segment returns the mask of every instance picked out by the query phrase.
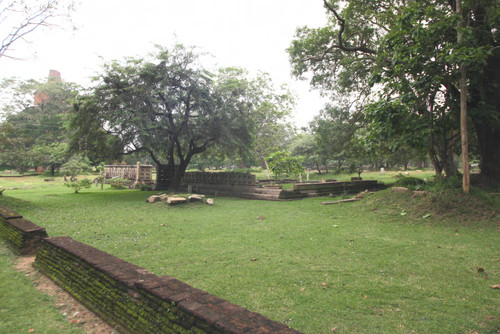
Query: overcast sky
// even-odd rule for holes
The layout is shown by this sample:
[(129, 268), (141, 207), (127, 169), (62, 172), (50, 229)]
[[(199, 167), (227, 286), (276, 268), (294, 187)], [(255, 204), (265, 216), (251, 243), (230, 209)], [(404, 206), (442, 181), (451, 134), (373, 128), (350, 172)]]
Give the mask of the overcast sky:
[(57, 29), (36, 31), (28, 37), (30, 43), (18, 42), (10, 54), (24, 60), (12, 60), (5, 57), (0, 59), (0, 78), (16, 76), (22, 79), (41, 79), (46, 77), (51, 68), (61, 72), (63, 80), (88, 86), (90, 77), (99, 71), (104, 62), (131, 56), (143, 56), (153, 51), (155, 45), (170, 46), (176, 43), (197, 47), (213, 55), (215, 61), (220, 67), (237, 66), (245, 68), (254, 73), (260, 70), (270, 73), (276, 86), (286, 82), (299, 98), (294, 118), (298, 126), (305, 126), (321, 108), (324, 102), (317, 92), (310, 92), (308, 82), (300, 82), (291, 78), (287, 51), (297, 26), (319, 27), (326, 24), (326, 16), (321, 0), (137, 0), (83, 0), (72, 15), (76, 31)]

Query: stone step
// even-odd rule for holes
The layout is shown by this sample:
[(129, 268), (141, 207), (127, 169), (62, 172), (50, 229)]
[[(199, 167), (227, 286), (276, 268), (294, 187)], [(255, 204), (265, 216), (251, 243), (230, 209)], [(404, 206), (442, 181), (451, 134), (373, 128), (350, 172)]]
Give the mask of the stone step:
[(242, 193), (242, 197), (245, 198), (249, 199), (266, 200), (279, 200), (279, 194), (270, 194), (252, 193)]
[(279, 195), (281, 193), (282, 189), (264, 188), (256, 188), (251, 192), (266, 194), (277, 194)]

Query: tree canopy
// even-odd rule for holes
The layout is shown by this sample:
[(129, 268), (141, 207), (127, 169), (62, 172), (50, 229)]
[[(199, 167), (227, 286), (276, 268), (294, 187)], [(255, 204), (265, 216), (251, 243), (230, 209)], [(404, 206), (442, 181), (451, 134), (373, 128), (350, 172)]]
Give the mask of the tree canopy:
[[(443, 171), (448, 175), (454, 175), (458, 172), (452, 156), (458, 152), (459, 134), (459, 94), (460, 64), (466, 64), (468, 68), (469, 108), (479, 153), (482, 176), (490, 180), (500, 180), (500, 148), (496, 143), (500, 142), (500, 100), (497, 92), (500, 85), (500, 50), (499, 45), (500, 11), (498, 1), (492, 0), (463, 1), (461, 18), (455, 12), (455, 0), (393, 1), (331, 1), (323, 0), (330, 19), (328, 26), (315, 29), (304, 27), (298, 29), (296, 37), (288, 49), (295, 77), (304, 77), (308, 72), (312, 76), (311, 85), (320, 89), (326, 94), (350, 94), (360, 100), (369, 124), (367, 136), (376, 141), (392, 141), (392, 147), (409, 146), (415, 148), (426, 148), (437, 173)], [(459, 43), (457, 38), (457, 28), (464, 37)], [(462, 19), (469, 24), (463, 27), (458, 24)]]
[(121, 149), (123, 153), (146, 152), (157, 165), (157, 189), (176, 188), (193, 156), (205, 152), (210, 148), (215, 148), (225, 153), (233, 153), (242, 156), (250, 148), (255, 137), (256, 121), (255, 113), (265, 101), (271, 100), (273, 93), (268, 97), (259, 97), (262, 101), (256, 99), (254, 83), (246, 78), (245, 72), (240, 69), (231, 68), (221, 69), (215, 73), (206, 70), (200, 62), (200, 56), (193, 48), (177, 45), (171, 48), (160, 48), (151, 58), (143, 59), (129, 58), (122, 62), (115, 61), (106, 65), (103, 73), (97, 79), (97, 84), (91, 93), (80, 100), (76, 105), (76, 114), (72, 124), (76, 131), (72, 141), (72, 147), (82, 150), (103, 146), (110, 143)]
[(72, 104), (78, 93), (78, 87), (74, 84), (53, 80), (43, 83), (33, 80), (19, 82), (9, 79), (2, 83), (1, 88), (10, 92), (10, 98), (3, 106), (3, 121), (0, 127), (0, 162), (11, 166), (22, 173), (28, 168), (40, 165), (50, 167), (52, 174), (68, 159), (68, 150), (67, 139), (69, 135), (68, 122), (73, 109)]

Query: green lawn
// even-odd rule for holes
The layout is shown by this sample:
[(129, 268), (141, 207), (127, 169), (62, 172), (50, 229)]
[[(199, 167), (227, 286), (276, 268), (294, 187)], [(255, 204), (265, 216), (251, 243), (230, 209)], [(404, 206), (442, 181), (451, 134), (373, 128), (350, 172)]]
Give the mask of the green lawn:
[(16, 210), (35, 223), (46, 228), (50, 236), (67, 235), (145, 268), (159, 275), (166, 274), (307, 333), (475, 333), (496, 333), (500, 328), (500, 291), (489, 288), (500, 283), (500, 254), (499, 217), (492, 212), (499, 209), (485, 206), (473, 198), (469, 202), (454, 197), (447, 201), (436, 197), (412, 198), (407, 194), (395, 194), (388, 190), (372, 195), (359, 202), (325, 206), (320, 204), (326, 198), (313, 198), (289, 202), (270, 202), (216, 197), (214, 207), (198, 204), (170, 207), (162, 203), (146, 204), (144, 199), (153, 192), (102, 190), (94, 188), (75, 195), (59, 181), (45, 183), (38, 177), (0, 179), (0, 185), (9, 188), (0, 199), (0, 204)]
[(59, 333), (83, 333), (80, 329), (73, 325), (58, 311), (54, 307), (54, 303), (52, 298), (40, 292), (34, 288), (32, 281), (23, 274), (12, 267), (15, 257), (2, 239), (0, 241), (0, 333), (44, 333), (48, 334)]

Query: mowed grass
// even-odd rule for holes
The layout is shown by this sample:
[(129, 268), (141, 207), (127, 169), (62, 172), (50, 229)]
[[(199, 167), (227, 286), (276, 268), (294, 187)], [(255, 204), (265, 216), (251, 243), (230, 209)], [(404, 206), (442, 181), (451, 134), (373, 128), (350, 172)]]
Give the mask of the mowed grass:
[(43, 333), (47, 334), (60, 333), (83, 333), (77, 326), (73, 325), (58, 311), (54, 307), (54, 299), (40, 292), (33, 287), (32, 281), (23, 274), (12, 267), (15, 256), (2, 239), (0, 241), (0, 333)]
[[(383, 191), (372, 195), (359, 202), (325, 206), (320, 203), (327, 198), (313, 198), (289, 202), (272, 202), (227, 198), (215, 198), (215, 205), (192, 204), (170, 207), (162, 203), (146, 204), (145, 200), (152, 192), (92, 188), (75, 195), (59, 181), (47, 182), (31, 178), (0, 179), (0, 186), (19, 188), (15, 190), (6, 190), (0, 204), (16, 210), (35, 223), (46, 228), (50, 236), (66, 235), (143, 267), (159, 275), (170, 275), (213, 294), (307, 333), (496, 333), (500, 328), (500, 291), (490, 287), (500, 283), (500, 243), (498, 218), (493, 209), (482, 205), (468, 210), (481, 210), (464, 218), (463, 212), (457, 215), (435, 214), (431, 205), (425, 205), (425, 199)], [(439, 201), (426, 199), (432, 204)]]

